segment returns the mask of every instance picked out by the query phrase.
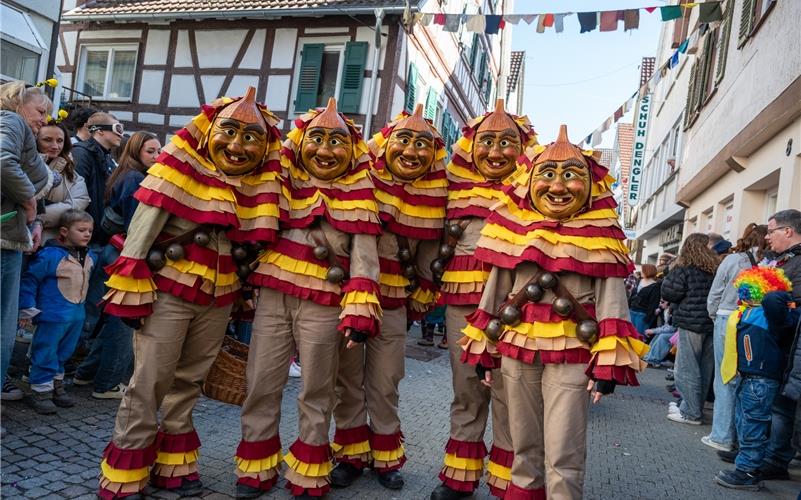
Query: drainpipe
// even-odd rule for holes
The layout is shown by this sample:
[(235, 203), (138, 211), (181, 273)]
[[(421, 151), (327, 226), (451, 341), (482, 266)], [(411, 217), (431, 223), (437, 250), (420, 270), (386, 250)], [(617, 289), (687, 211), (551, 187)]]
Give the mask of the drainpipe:
[(376, 24), (375, 25), (375, 38), (372, 71), (369, 90), (366, 116), (363, 131), (363, 135), (367, 141), (370, 137), (374, 104), (375, 100), (378, 68), (382, 43), (382, 33), (381, 29), (382, 23), (385, 13), (384, 9), (375, 9)]

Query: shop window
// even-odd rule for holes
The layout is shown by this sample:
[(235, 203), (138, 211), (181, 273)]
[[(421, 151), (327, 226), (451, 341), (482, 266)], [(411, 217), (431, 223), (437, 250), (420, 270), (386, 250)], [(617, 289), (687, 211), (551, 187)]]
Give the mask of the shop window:
[(40, 70), (44, 71), (43, 64), (46, 60), (47, 45), (28, 14), (11, 7), (4, 2), (0, 6), (0, 19), (2, 19), (2, 33), (0, 33), (0, 77), (3, 81), (20, 80), (33, 84), (40, 80)]
[(32, 83), (36, 83), (40, 61), (40, 54), (32, 51), (8, 41), (4, 40), (0, 47), (0, 71), (5, 79), (12, 80), (21, 80)]

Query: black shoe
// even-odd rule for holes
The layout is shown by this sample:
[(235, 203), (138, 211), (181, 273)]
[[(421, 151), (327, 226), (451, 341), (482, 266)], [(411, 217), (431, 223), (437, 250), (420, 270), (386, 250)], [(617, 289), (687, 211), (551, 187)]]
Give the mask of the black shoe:
[(430, 496), (430, 500), (455, 500), (468, 497), (472, 495), (472, 492), (464, 492), (455, 490), (449, 487), (444, 484), (441, 484), (435, 488), (432, 492)]
[(260, 497), (263, 494), (267, 492), (257, 487), (250, 486), (245, 484), (237, 483), (236, 488), (235, 498), (240, 499), (252, 499)]
[(57, 413), (57, 408), (53, 401), (53, 391), (41, 392), (32, 391), (31, 393), (26, 395), (25, 398), (26, 403), (38, 414), (45, 415), (52, 415)]
[(52, 400), (55, 405), (59, 407), (66, 408), (72, 407), (75, 405), (75, 401), (71, 398), (64, 388), (64, 384), (63, 380), (54, 380), (54, 388)]
[(402, 474), (397, 470), (393, 470), (385, 473), (378, 473), (378, 479), (379, 483), (385, 488), (393, 490), (397, 490), (401, 489), (404, 485), (404, 480)]
[(726, 451), (717, 451), (717, 454), (720, 460), (729, 463), (734, 463), (738, 453), (738, 450)]
[(183, 479), (181, 485), (177, 488), (168, 490), (179, 495), (179, 497), (183, 497), (198, 496), (202, 492), (203, 488), (202, 482), (199, 480), (193, 480)]
[(788, 470), (786, 468), (782, 468), (771, 463), (765, 462), (759, 469), (762, 480), (789, 480), (790, 478)]
[(760, 490), (763, 485), (759, 472), (750, 473), (734, 469), (735, 470), (720, 471), (715, 477), (715, 481), (719, 484), (725, 487), (734, 489), (754, 491)]
[(340, 462), (331, 472), (331, 484), (333, 487), (342, 488), (350, 486), (354, 480), (361, 476), (362, 470), (347, 462)]

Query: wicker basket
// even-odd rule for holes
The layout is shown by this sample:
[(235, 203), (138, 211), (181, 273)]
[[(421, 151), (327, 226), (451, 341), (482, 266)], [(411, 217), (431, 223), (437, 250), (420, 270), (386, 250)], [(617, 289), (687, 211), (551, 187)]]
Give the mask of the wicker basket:
[(246, 398), (246, 368), (249, 349), (247, 345), (236, 340), (226, 334), (221, 348), (206, 378), (203, 388), (203, 393), (208, 397), (226, 403), (241, 406)]

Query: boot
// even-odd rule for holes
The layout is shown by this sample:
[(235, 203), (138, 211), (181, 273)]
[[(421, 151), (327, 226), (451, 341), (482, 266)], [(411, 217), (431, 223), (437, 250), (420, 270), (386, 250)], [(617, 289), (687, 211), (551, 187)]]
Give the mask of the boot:
[(179, 495), (179, 497), (198, 496), (202, 492), (203, 488), (202, 482), (198, 479), (192, 480), (186, 479), (188, 478), (183, 478), (180, 486), (176, 488), (167, 490)]
[(53, 401), (53, 391), (41, 392), (32, 391), (25, 396), (26, 403), (39, 414), (44, 415), (51, 415), (56, 414), (57, 408)]
[(355, 480), (362, 475), (362, 469), (359, 468), (347, 462), (340, 462), (331, 472), (331, 486), (338, 488), (342, 488), (350, 486)]
[(464, 492), (455, 490), (449, 487), (444, 484), (439, 484), (432, 492), (430, 496), (430, 500), (455, 500), (472, 496), (473, 492)]
[(55, 405), (59, 407), (66, 408), (73, 407), (75, 404), (74, 400), (68, 394), (65, 389), (63, 380), (55, 379), (54, 384), (53, 396), (52, 400)]
[(383, 473), (378, 473), (378, 478), (379, 484), (385, 488), (393, 490), (397, 490), (401, 489), (404, 485), (404, 480), (402, 474), (397, 470), (394, 470)]
[(250, 486), (245, 484), (237, 483), (236, 488), (235, 498), (240, 499), (252, 499), (257, 498), (261, 496), (267, 492), (257, 487)]
[(417, 342), (418, 345), (425, 346), (433, 346), (434, 344), (433, 340), (434, 332), (434, 325), (424, 322), (422, 326), (422, 336), (421, 340)]

